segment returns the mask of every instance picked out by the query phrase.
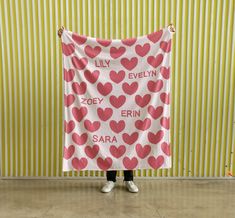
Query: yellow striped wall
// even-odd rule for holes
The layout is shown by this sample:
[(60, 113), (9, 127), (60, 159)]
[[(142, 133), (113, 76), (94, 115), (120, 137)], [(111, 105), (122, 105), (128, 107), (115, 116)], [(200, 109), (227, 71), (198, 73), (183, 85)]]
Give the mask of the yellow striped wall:
[[(172, 44), (171, 99), (171, 146), (173, 167), (169, 169), (149, 170), (134, 170), (134, 177), (230, 177), (235, 176), (235, 20), (235, 0), (155, 0), (119, 0), (83, 0), (78, 1), (66, 0), (0, 0), (0, 122), (0, 151), (1, 177), (105, 177), (105, 172), (96, 171), (62, 172), (63, 108), (63, 92), (62, 59), (60, 39), (57, 35), (58, 28), (63, 25), (69, 30), (90, 36), (98, 37), (107, 39), (132, 37), (147, 34), (167, 25), (172, 22), (176, 29)], [(118, 176), (123, 176), (123, 171), (118, 171)]]

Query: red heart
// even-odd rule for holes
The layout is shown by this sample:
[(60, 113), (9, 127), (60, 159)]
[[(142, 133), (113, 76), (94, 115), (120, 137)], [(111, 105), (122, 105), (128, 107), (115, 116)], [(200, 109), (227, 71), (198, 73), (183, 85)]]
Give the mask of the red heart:
[(74, 53), (75, 49), (75, 47), (73, 43), (66, 44), (62, 42), (62, 51), (64, 55), (68, 56)]
[(75, 100), (75, 98), (73, 94), (70, 94), (66, 96), (66, 94), (64, 94), (64, 106), (69, 107), (71, 105), (72, 105)]
[(79, 59), (78, 57), (74, 56), (71, 58), (72, 63), (76, 69), (77, 69), (81, 70), (85, 68), (88, 63), (88, 61), (86, 57), (81, 58)]
[(72, 81), (75, 75), (75, 73), (73, 69), (69, 69), (68, 72), (64, 67), (64, 79), (67, 83), (68, 82)]
[(109, 82), (108, 82), (103, 85), (100, 81), (97, 85), (97, 89), (100, 93), (101, 94), (104, 96), (107, 96), (112, 90), (112, 84)]
[(85, 78), (91, 83), (94, 84), (97, 80), (99, 76), (100, 72), (97, 70), (96, 70), (92, 72), (88, 70), (85, 70), (84, 73)]
[(130, 85), (126, 82), (122, 84), (122, 88), (125, 93), (131, 95), (135, 93), (137, 91), (138, 87), (138, 83), (136, 82), (131, 83)]
[(156, 158), (154, 156), (150, 156), (148, 159), (148, 162), (150, 166), (154, 169), (157, 169), (161, 167), (164, 162), (164, 156), (160, 155)]
[(148, 108), (148, 112), (154, 120), (155, 119), (156, 119), (160, 117), (163, 112), (163, 107), (161, 106), (159, 106), (155, 109), (151, 104)]
[(125, 75), (125, 71), (121, 70), (117, 73), (113, 70), (111, 71), (110, 72), (110, 79), (114, 82), (118, 84), (119, 83), (124, 79)]
[(118, 58), (124, 54), (126, 50), (125, 47), (122, 46), (118, 48), (114, 47), (111, 47), (110, 50), (110, 56), (115, 59)]
[(122, 136), (124, 142), (130, 145), (134, 143), (138, 138), (138, 132), (134, 132), (130, 135), (126, 133), (123, 133)]
[(72, 137), (73, 140), (76, 144), (81, 145), (85, 144), (88, 138), (88, 137), (87, 133), (84, 133), (80, 135), (76, 134), (78, 133), (74, 133), (73, 132)]
[(87, 45), (84, 50), (87, 56), (90, 56), (88, 57), (93, 58), (97, 56), (101, 51), (102, 50), (101, 47), (97, 46), (96, 45), (93, 49), (91, 46)]
[(88, 111), (86, 107), (84, 106), (83, 106), (79, 108), (75, 107), (72, 108), (72, 113), (75, 119), (79, 122), (86, 116)]
[(96, 41), (100, 44), (105, 47), (109, 46), (111, 44), (112, 40), (108, 40), (102, 39), (97, 38)]
[(108, 171), (106, 170), (109, 169), (111, 167), (112, 163), (112, 159), (109, 157), (108, 157), (103, 160), (100, 156), (97, 160), (97, 163), (98, 167), (104, 171)]
[(160, 47), (163, 51), (167, 53), (171, 51), (171, 38), (168, 42), (166, 41), (161, 41), (160, 46)]
[(84, 150), (87, 156), (91, 158), (91, 159), (95, 158), (99, 151), (99, 146), (95, 144), (93, 147), (92, 147), (88, 145), (86, 146)]
[(137, 41), (137, 38), (135, 37), (131, 38), (122, 39), (121, 41), (124, 45), (131, 46)]
[(150, 44), (149, 43), (145, 43), (143, 46), (139, 45), (136, 45), (135, 48), (136, 53), (140, 56), (143, 57), (149, 52), (150, 48)]
[(98, 121), (91, 122), (91, 121), (86, 119), (85, 121), (84, 119), (84, 126), (88, 131), (93, 132), (97, 131), (100, 127), (100, 122)]
[(75, 149), (74, 145), (70, 145), (67, 149), (65, 145), (64, 148), (63, 157), (67, 160), (71, 158), (75, 151)]
[(151, 132), (148, 133), (148, 139), (150, 143), (157, 144), (160, 140), (161, 142), (162, 137), (163, 139), (164, 133), (162, 130), (160, 130), (155, 134)]
[(141, 144), (137, 143), (135, 148), (136, 148), (137, 155), (142, 159), (143, 159), (147, 156), (148, 156), (151, 150), (151, 146), (149, 145), (141, 146)]
[(147, 62), (152, 66), (155, 68), (156, 68), (162, 63), (163, 59), (163, 55), (162, 54), (158, 54), (156, 57), (152, 56), (150, 56), (147, 58)]
[(75, 127), (75, 124), (73, 120), (70, 120), (68, 123), (65, 119), (64, 121), (64, 131), (69, 134), (69, 132), (70, 134)]
[(125, 126), (125, 121), (123, 120), (121, 120), (118, 122), (114, 120), (112, 120), (109, 122), (110, 128), (111, 128), (113, 132), (118, 133), (119, 133), (124, 130)]
[(163, 33), (163, 30), (159, 30), (159, 31), (154, 32), (147, 35), (147, 38), (154, 43), (158, 42), (161, 37)]
[(166, 94), (168, 93), (161, 93), (160, 96), (161, 101), (166, 104), (170, 104), (170, 93)]
[(123, 58), (121, 59), (121, 63), (126, 69), (130, 71), (131, 70), (135, 68), (138, 62), (138, 61), (137, 57), (134, 57), (129, 60), (128, 58)]
[(121, 96), (117, 97), (113, 95), (111, 95), (109, 100), (111, 104), (112, 105), (116, 108), (120, 108), (125, 102), (126, 101), (126, 97), (123, 95), (119, 95)]
[(143, 131), (149, 129), (151, 125), (151, 120), (149, 118), (145, 118), (142, 122), (142, 120), (137, 120), (135, 123), (135, 127), (138, 129)]
[(170, 129), (170, 116), (169, 118), (165, 117), (162, 117), (160, 120), (160, 122), (161, 126), (162, 126), (166, 129)]
[(74, 157), (72, 161), (72, 165), (75, 169), (79, 170), (83, 169), (87, 166), (88, 162), (86, 158), (82, 158), (80, 159), (76, 157), (75, 158)]
[(167, 67), (161, 67), (160, 70), (161, 75), (162, 73), (163, 78), (168, 79), (170, 78), (170, 67), (166, 68)]
[(140, 107), (144, 107), (150, 102), (151, 96), (150, 94), (145, 94), (143, 97), (139, 95), (137, 95), (135, 96), (135, 100), (136, 104), (140, 106)]
[(110, 149), (110, 153), (116, 158), (120, 158), (126, 151), (126, 147), (123, 145), (119, 145), (121, 146), (117, 147), (113, 145), (108, 149)]
[(108, 108), (102, 109), (103, 108), (98, 108), (97, 111), (97, 113), (99, 117), (102, 121), (106, 121), (112, 116), (113, 112), (112, 108)]
[(170, 144), (168, 144), (165, 142), (164, 141), (161, 145), (161, 148), (164, 153), (168, 156), (172, 155), (171, 154)]
[(79, 35), (75, 33), (72, 34), (72, 38), (77, 44), (81, 45), (85, 43), (87, 39), (87, 37), (83, 35)]
[(160, 79), (156, 81), (149, 80), (151, 81), (148, 81), (147, 86), (149, 90), (149, 91), (154, 92), (158, 92), (162, 89), (163, 85), (163, 81)]
[(79, 95), (82, 95), (86, 92), (87, 86), (85, 82), (81, 82), (80, 84), (76, 82), (73, 82), (72, 84), (72, 88), (75, 93)]
[(123, 165), (124, 165), (126, 169), (131, 170), (133, 170), (135, 167), (136, 169), (136, 167), (138, 163), (138, 161), (136, 157), (134, 157), (131, 159), (128, 157), (124, 157), (123, 160)]

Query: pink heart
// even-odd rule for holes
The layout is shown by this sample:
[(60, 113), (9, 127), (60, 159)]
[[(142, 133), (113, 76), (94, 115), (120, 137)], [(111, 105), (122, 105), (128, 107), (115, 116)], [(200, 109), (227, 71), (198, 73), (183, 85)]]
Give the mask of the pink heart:
[(150, 44), (149, 43), (145, 43), (143, 46), (139, 45), (136, 45), (135, 48), (136, 53), (140, 56), (143, 57), (149, 52), (150, 48)]
[(89, 132), (93, 132), (97, 131), (100, 127), (100, 122), (98, 121), (91, 122), (91, 121), (86, 119), (85, 121), (84, 119), (84, 126)]
[(156, 119), (160, 117), (163, 112), (163, 107), (161, 106), (156, 107), (156, 110), (151, 104), (148, 108), (148, 112), (154, 120), (155, 119)]
[(135, 93), (137, 91), (138, 87), (138, 83), (136, 82), (132, 82), (134, 83), (129, 84), (126, 82), (122, 84), (122, 88), (125, 93), (131, 95)]
[(137, 120), (135, 123), (135, 127), (138, 129), (143, 131), (149, 129), (151, 125), (151, 120), (149, 118), (145, 118), (142, 122), (142, 120)]
[(138, 138), (139, 134), (138, 136), (138, 132), (134, 132), (130, 135), (126, 133), (123, 133), (122, 136), (124, 142), (130, 145), (134, 143)]
[(68, 72), (64, 67), (64, 79), (67, 83), (68, 82), (72, 81), (75, 75), (75, 73), (73, 69), (69, 69)]
[(124, 45), (131, 46), (137, 41), (137, 38), (135, 37), (131, 38), (122, 39), (121, 41)]
[(87, 166), (88, 162), (86, 158), (82, 158), (80, 159), (76, 157), (75, 158), (74, 157), (72, 161), (72, 165), (75, 169), (79, 170), (83, 169)]
[(90, 56), (88, 57), (93, 58), (97, 56), (101, 51), (102, 50), (101, 47), (97, 46), (96, 45), (93, 49), (91, 46), (87, 45), (84, 50), (87, 56)]
[(72, 105), (75, 100), (75, 98), (73, 94), (70, 94), (66, 96), (66, 94), (64, 94), (64, 106), (69, 107), (71, 105)]
[(147, 38), (154, 43), (158, 42), (161, 37), (163, 33), (163, 30), (159, 30), (159, 31), (154, 32), (147, 35)]
[(170, 93), (166, 94), (168, 93), (161, 93), (160, 96), (161, 101), (166, 104), (170, 104)]
[(119, 83), (124, 79), (125, 75), (125, 71), (121, 70), (117, 73), (113, 70), (111, 71), (110, 72), (110, 79), (114, 82), (118, 84)]
[(127, 98), (123, 95), (119, 95), (121, 96), (117, 97), (113, 95), (111, 96), (110, 96), (109, 100), (111, 105), (115, 107), (115, 108), (119, 108), (125, 103), (126, 99)]
[(86, 154), (89, 158), (94, 159), (98, 153), (99, 151), (99, 146), (95, 144), (93, 147), (92, 147), (88, 145), (86, 146), (84, 150)]
[(167, 67), (161, 67), (160, 70), (161, 75), (162, 73), (163, 78), (168, 79), (170, 78), (170, 67), (166, 68)]
[(170, 129), (170, 116), (169, 118), (165, 117), (162, 117), (160, 120), (160, 122), (161, 126), (165, 128), (166, 129)]
[(118, 121), (118, 122), (114, 120), (112, 120), (109, 122), (110, 128), (111, 128), (113, 132), (118, 133), (119, 133), (124, 130), (125, 126), (125, 121), (123, 120)]
[(157, 144), (159, 142), (160, 142), (164, 135), (164, 132), (161, 130), (160, 130), (155, 134), (151, 132), (148, 133), (148, 139), (150, 143)]
[(88, 63), (88, 61), (86, 57), (81, 58), (79, 59), (78, 57), (74, 56), (71, 58), (72, 63), (76, 69), (77, 69), (81, 70), (85, 68)]
[(81, 95), (85, 94), (86, 90), (87, 90), (87, 86), (85, 82), (81, 82), (80, 84), (76, 82), (73, 82), (72, 84), (72, 88), (75, 93), (79, 95)]
[(172, 155), (171, 154), (170, 144), (168, 144), (165, 142), (164, 141), (161, 145), (161, 148), (164, 153), (168, 156)]
[(74, 145), (70, 145), (67, 149), (65, 145), (64, 148), (63, 157), (67, 160), (71, 158), (75, 151), (75, 149)]
[(75, 124), (73, 120), (70, 120), (68, 123), (65, 119), (64, 121), (64, 131), (69, 134), (69, 132), (70, 134), (75, 127)]
[(137, 143), (135, 148), (136, 148), (137, 155), (142, 159), (143, 159), (147, 156), (148, 156), (151, 150), (151, 146), (149, 145), (141, 146), (141, 144)]
[(100, 44), (105, 47), (109, 46), (111, 44), (112, 40), (108, 40), (102, 39), (97, 38), (96, 41)]
[(156, 81), (149, 80), (151, 81), (148, 81), (147, 86), (149, 90), (149, 91), (154, 92), (158, 92), (162, 89), (163, 85), (163, 81), (160, 79)]
[(68, 56), (74, 53), (75, 49), (75, 47), (73, 43), (66, 44), (62, 42), (62, 51), (64, 55)]
[(138, 59), (135, 57), (131, 58), (130, 60), (127, 58), (123, 58), (121, 59), (121, 63), (126, 69), (130, 71), (131, 70), (135, 68), (138, 62)]
[(76, 144), (81, 145), (85, 144), (88, 138), (88, 137), (87, 133), (84, 133), (80, 135), (76, 134), (78, 133), (74, 133), (73, 132), (72, 137), (73, 140)]
[(137, 105), (143, 108), (144, 107), (149, 103), (151, 99), (151, 95), (149, 94), (145, 94), (143, 97), (139, 95), (136, 95), (135, 97), (135, 101)]
[(116, 158), (120, 158), (126, 151), (126, 147), (123, 145), (119, 145), (121, 146), (117, 147), (113, 145), (111, 146), (110, 147), (110, 153)]
[(164, 157), (161, 155), (160, 155), (156, 158), (153, 156), (151, 156), (148, 158), (148, 162), (150, 166), (154, 169), (157, 169), (161, 167), (164, 162)]
[(97, 163), (98, 167), (104, 171), (106, 171), (111, 167), (112, 163), (112, 159), (109, 157), (108, 157), (103, 160), (100, 156), (97, 160)]
[(94, 84), (97, 80), (99, 76), (100, 72), (97, 70), (96, 70), (92, 72), (88, 70), (85, 70), (84, 73), (85, 78), (91, 83)]
[(147, 58), (147, 62), (152, 66), (155, 68), (156, 68), (162, 63), (163, 59), (163, 55), (162, 54), (158, 54), (156, 57), (152, 56), (150, 56)]
[(100, 81), (97, 85), (97, 89), (101, 95), (102, 93), (103, 96), (107, 96), (112, 90), (112, 84), (109, 82), (108, 82), (104, 84), (103, 85)]
[(110, 50), (110, 56), (115, 59), (118, 58), (124, 54), (126, 50), (125, 47), (122, 46), (118, 48), (114, 47), (111, 47)]
[(131, 170), (132, 170), (137, 166), (138, 162), (137, 158), (135, 157), (131, 158), (131, 159), (128, 157), (124, 157), (123, 160), (123, 165), (124, 165), (126, 169)]
[(163, 51), (167, 53), (171, 51), (171, 39), (167, 42), (165, 41), (161, 41), (160, 46), (160, 47)]
[(79, 45), (81, 45), (85, 43), (87, 39), (87, 37), (83, 35), (79, 35), (75, 33), (72, 34), (72, 39)]
[(102, 109), (103, 108), (98, 108), (97, 111), (97, 113), (99, 117), (102, 121), (106, 121), (112, 116), (113, 112), (112, 108), (108, 108)]
[(86, 107), (84, 106), (79, 107), (81, 108), (73, 107), (72, 109), (72, 113), (75, 119), (79, 122), (86, 116), (88, 111)]

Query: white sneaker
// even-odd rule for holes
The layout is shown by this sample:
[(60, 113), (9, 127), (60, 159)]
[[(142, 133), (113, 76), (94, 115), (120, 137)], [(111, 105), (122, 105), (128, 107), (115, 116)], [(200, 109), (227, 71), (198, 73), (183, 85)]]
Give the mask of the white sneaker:
[(102, 192), (106, 193), (111, 191), (114, 187), (115, 186), (115, 182), (111, 181), (107, 181), (103, 187), (102, 186), (101, 192)]
[(138, 192), (138, 188), (133, 181), (124, 181), (127, 188), (130, 192)]

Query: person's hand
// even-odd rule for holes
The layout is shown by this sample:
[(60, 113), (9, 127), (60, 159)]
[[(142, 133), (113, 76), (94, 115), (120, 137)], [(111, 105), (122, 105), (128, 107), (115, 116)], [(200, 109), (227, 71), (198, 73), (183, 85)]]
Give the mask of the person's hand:
[(58, 31), (58, 36), (61, 37), (64, 29), (63, 25)]

